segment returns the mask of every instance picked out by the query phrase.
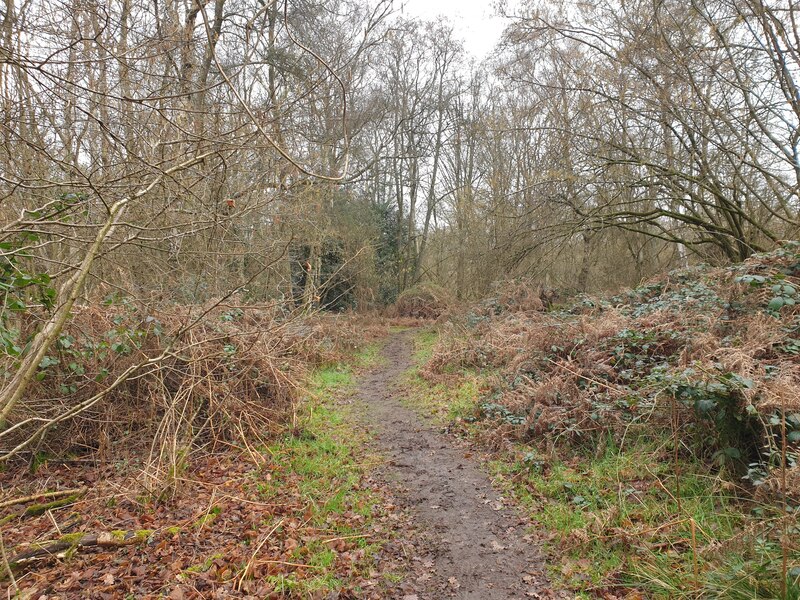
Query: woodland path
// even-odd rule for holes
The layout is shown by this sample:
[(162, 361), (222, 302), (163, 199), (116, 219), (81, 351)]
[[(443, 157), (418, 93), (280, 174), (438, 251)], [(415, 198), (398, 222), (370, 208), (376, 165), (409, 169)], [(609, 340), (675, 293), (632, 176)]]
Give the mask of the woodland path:
[(549, 590), (540, 549), (525, 534), (526, 521), (506, 507), (485, 473), (465, 456), (465, 451), (400, 402), (404, 393), (399, 378), (412, 364), (412, 342), (407, 331), (392, 336), (383, 351), (385, 364), (365, 374), (359, 386), (358, 397), (371, 427), (376, 431), (380, 449), (389, 459), (385, 476), (400, 487), (400, 495), (408, 505), (412, 516), (424, 532), (430, 556), (426, 562), (432, 571), (423, 577), (415, 593), (404, 597), (424, 600), (452, 598), (482, 600), (555, 597)]

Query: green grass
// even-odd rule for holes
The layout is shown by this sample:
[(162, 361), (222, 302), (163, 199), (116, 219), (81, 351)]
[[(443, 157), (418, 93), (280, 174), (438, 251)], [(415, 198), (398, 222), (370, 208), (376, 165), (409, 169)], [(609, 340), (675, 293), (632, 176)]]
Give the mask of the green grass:
[(430, 417), (439, 424), (449, 423), (458, 419), (471, 419), (475, 416), (482, 387), (486, 383), (487, 374), (469, 370), (462, 370), (458, 375), (460, 380), (454, 384), (450, 382), (432, 385), (420, 376), (420, 365), (429, 360), (438, 337), (436, 331), (424, 330), (417, 333), (414, 340), (414, 353), (413, 357), (415, 365), (405, 375), (407, 393), (403, 403), (422, 414)]
[[(368, 533), (381, 509), (380, 499), (376, 491), (362, 484), (363, 477), (380, 459), (368, 451), (369, 434), (356, 424), (349, 405), (340, 401), (352, 394), (355, 382), (354, 369), (369, 367), (381, 360), (379, 347), (373, 346), (355, 355), (352, 366), (341, 364), (324, 366), (313, 372), (309, 381), (310, 398), (294, 432), (277, 441), (264, 450), (272, 462), (270, 477), (258, 481), (259, 494), (267, 501), (278, 498), (289, 489), (305, 503), (304, 520), (323, 534), (324, 539), (348, 538), (364, 554), (360, 564), (364, 570), (374, 567), (374, 558), (384, 540), (373, 539)], [(295, 574), (272, 577), (270, 581), (277, 592), (299, 597), (322, 592), (339, 592), (346, 588), (352, 589), (337, 570), (337, 553), (320, 539), (311, 539), (303, 542), (293, 553), (293, 560), (312, 566), (313, 571), (302, 577)], [(277, 524), (277, 517), (273, 523), (265, 523), (265, 528)]]
[(385, 359), (381, 352), (382, 348), (382, 344), (377, 343), (375, 344), (371, 344), (356, 353), (354, 357), (354, 365), (358, 368), (373, 368), (385, 363)]
[[(279, 449), (272, 449), (288, 472), (300, 477), (299, 490), (304, 498), (312, 507), (312, 524), (319, 527), (325, 526), (327, 518), (331, 513), (340, 514), (350, 510), (365, 517), (371, 517), (372, 500), (370, 490), (362, 490), (358, 487), (363, 471), (362, 461), (366, 458), (358, 444), (360, 436), (355, 432), (347, 439), (343, 437), (329, 437), (324, 430), (342, 429), (344, 425), (340, 413), (319, 407), (314, 413), (313, 420), (306, 425), (305, 435), (289, 441)], [(355, 529), (339, 527), (331, 533), (342, 535), (357, 533)], [(272, 485), (281, 485), (281, 478), (273, 478)]]
[[(765, 531), (765, 520), (752, 518), (746, 502), (730, 495), (708, 465), (683, 459), (680, 464), (680, 484), (677, 488), (670, 453), (647, 439), (621, 450), (609, 442), (600, 457), (561, 450), (555, 458), (537, 454), (528, 447), (520, 447), (516, 457), (502, 456), (489, 465), (496, 477), (529, 512), (533, 520), (553, 537), (548, 543), (551, 577), (585, 597), (595, 597), (594, 591), (605, 589), (640, 589), (652, 598), (779, 598), (780, 547)], [(790, 585), (786, 600), (799, 598)]]
[(438, 333), (434, 330), (426, 329), (416, 333), (414, 340), (414, 360), (417, 364), (421, 364), (427, 361), (432, 355), (434, 345), (438, 339)]
[(194, 523), (194, 527), (197, 529), (201, 529), (207, 525), (213, 523), (216, 518), (221, 514), (222, 510), (219, 506), (213, 506)]
[(223, 558), (223, 554), (216, 553), (206, 559), (201, 563), (187, 567), (185, 570), (186, 573), (203, 573), (209, 571), (214, 561), (218, 559)]
[(415, 369), (407, 374), (406, 379), (409, 391), (404, 398), (404, 404), (424, 415), (432, 417), (434, 421), (440, 424), (448, 423), (459, 419), (472, 418), (476, 413), (481, 384), (484, 380), (482, 376), (474, 373), (463, 372), (463, 380), (456, 385), (444, 384), (437, 384), (432, 386), (423, 379)]
[(599, 586), (644, 588), (653, 596), (674, 597), (676, 592), (647, 574), (659, 569), (669, 576), (676, 588), (688, 589), (694, 586), (694, 549), (698, 549), (697, 568), (702, 573), (714, 565), (699, 555), (699, 549), (730, 539), (741, 529), (745, 518), (734, 500), (721, 493), (719, 480), (710, 474), (706, 466), (698, 463), (681, 463), (680, 493), (675, 486), (673, 467), (662, 449), (644, 440), (621, 451), (610, 442), (600, 456), (574, 454), (567, 460), (541, 456), (527, 447), (522, 459), (501, 458), (492, 463), (492, 469), (542, 528), (556, 534), (550, 544), (551, 554), (560, 556), (560, 563), (552, 564), (552, 574), (575, 590), (587, 592)]
[(309, 389), (315, 395), (322, 395), (324, 400), (330, 400), (334, 392), (338, 391), (347, 386), (352, 386), (353, 378), (352, 368), (348, 365), (338, 365), (329, 365), (316, 370), (311, 374)]

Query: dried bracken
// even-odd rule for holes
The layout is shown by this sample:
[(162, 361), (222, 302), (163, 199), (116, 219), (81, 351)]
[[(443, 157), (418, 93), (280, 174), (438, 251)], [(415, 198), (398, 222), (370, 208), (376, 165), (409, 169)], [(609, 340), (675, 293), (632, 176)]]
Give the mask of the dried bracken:
[[(190, 454), (201, 447), (211, 452), (231, 446), (239, 449), (258, 446), (292, 425), (299, 391), (309, 366), (337, 361), (389, 331), (386, 318), (365, 318), (356, 323), (351, 315), (294, 317), (271, 306), (240, 305), (230, 299), (222, 305), (215, 301), (203, 306), (173, 306), (155, 310), (124, 300), (108, 305), (79, 307), (40, 368), (23, 401), (17, 405), (0, 437), (5, 459), (88, 455), (111, 459), (147, 453), (140, 483), (154, 496), (173, 492), (177, 476), (185, 469)], [(13, 358), (6, 356), (2, 368), (9, 373), (13, 368)]]
[(422, 284), (409, 289), (400, 294), (393, 308), (393, 313), (400, 317), (423, 319), (437, 319), (452, 307), (453, 301), (447, 291), (438, 286), (430, 284)]
[(800, 248), (790, 242), (771, 254), (756, 255), (741, 265), (728, 268), (692, 268), (664, 275), (638, 288), (609, 298), (580, 297), (565, 307), (543, 313), (536, 302), (528, 303), (529, 310), (520, 310), (521, 299), (538, 297), (539, 289), (502, 295), (508, 307), (494, 299), (490, 312), (483, 303), (455, 317), (441, 327), (442, 337), (421, 374), (432, 382), (448, 376), (455, 366), (498, 371), (495, 388), (482, 402), (482, 413), (511, 427), (515, 438), (536, 444), (581, 443), (610, 433), (618, 442), (634, 428), (663, 430), (678, 425), (699, 452), (728, 452), (730, 471), (760, 484), (764, 477), (747, 472), (756, 463), (759, 471), (780, 464), (781, 441), (785, 437), (789, 462), (796, 461), (800, 429), (800, 408), (795, 391), (800, 388), (800, 315), (794, 301), (800, 287)]

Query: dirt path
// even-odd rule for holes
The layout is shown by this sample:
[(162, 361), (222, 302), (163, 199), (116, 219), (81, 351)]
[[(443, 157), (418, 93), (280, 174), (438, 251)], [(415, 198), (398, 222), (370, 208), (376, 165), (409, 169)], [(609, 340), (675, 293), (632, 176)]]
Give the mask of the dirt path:
[(408, 333), (393, 335), (384, 350), (386, 365), (364, 375), (358, 393), (371, 426), (377, 431), (380, 446), (390, 459), (387, 476), (400, 484), (402, 494), (430, 542), (430, 556), (421, 562), (430, 570), (417, 578), (419, 588), (405, 598), (434, 599), (451, 597), (480, 600), (552, 597), (543, 570), (542, 557), (533, 543), (524, 539), (525, 523), (511, 510), (505, 508), (486, 475), (444, 436), (437, 432), (414, 412), (401, 404), (402, 392), (397, 378), (411, 366), (412, 343)]

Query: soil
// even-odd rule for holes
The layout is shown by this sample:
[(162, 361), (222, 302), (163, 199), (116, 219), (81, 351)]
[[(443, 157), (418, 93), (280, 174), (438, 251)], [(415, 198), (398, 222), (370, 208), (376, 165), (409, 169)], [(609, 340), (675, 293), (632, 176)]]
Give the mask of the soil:
[(485, 473), (467, 457), (467, 451), (401, 403), (403, 392), (400, 377), (412, 364), (412, 343), (408, 332), (392, 335), (384, 350), (385, 364), (363, 376), (358, 395), (370, 426), (376, 431), (380, 448), (389, 459), (384, 476), (396, 484), (413, 517), (424, 533), (427, 556), (420, 559), (414, 583), (398, 596), (408, 600), (449, 598), (484, 600), (519, 598), (551, 598), (560, 596), (551, 591), (545, 575), (541, 551), (526, 532), (528, 522), (506, 505)]

